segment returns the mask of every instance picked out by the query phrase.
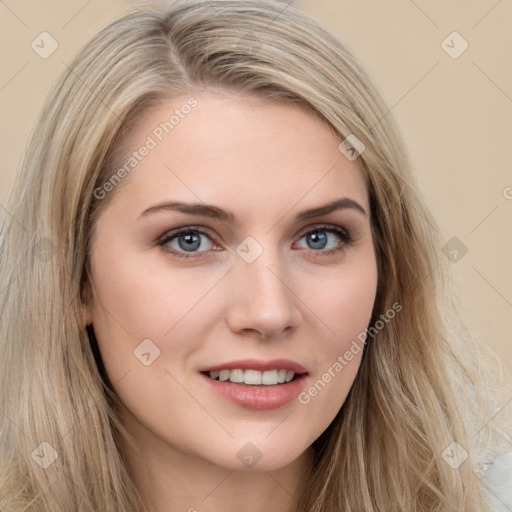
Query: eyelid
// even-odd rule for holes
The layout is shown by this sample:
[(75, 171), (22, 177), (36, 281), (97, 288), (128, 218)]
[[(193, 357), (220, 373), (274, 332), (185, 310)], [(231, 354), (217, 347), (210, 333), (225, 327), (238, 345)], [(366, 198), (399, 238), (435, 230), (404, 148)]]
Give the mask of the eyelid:
[(179, 227), (167, 230), (156, 240), (159, 242), (166, 239), (178, 236), (182, 233), (195, 232), (206, 235), (210, 236), (212, 232), (211, 229), (203, 226), (195, 225), (188, 225)]
[(349, 237), (349, 231), (345, 228), (341, 226), (335, 224), (329, 223), (317, 223), (315, 224), (309, 225), (299, 231), (295, 236), (299, 236), (302, 237), (310, 232), (317, 230), (323, 230), (321, 229), (327, 230), (340, 231), (344, 232)]

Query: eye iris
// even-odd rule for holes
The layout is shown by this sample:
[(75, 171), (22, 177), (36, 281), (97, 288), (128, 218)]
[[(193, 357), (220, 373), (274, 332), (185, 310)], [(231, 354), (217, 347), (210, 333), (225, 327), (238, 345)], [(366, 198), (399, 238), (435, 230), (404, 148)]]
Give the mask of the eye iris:
[[(320, 249), (324, 248), (327, 242), (327, 236), (325, 233), (321, 232), (315, 232), (308, 235), (310, 241), (312, 241), (315, 249)], [(318, 245), (315, 244), (320, 244)]]
[[(178, 242), (181, 249), (185, 250), (190, 249), (198, 249), (200, 244), (200, 236), (196, 234), (185, 234), (187, 235), (183, 235), (178, 238)], [(183, 244), (182, 241), (184, 239), (186, 240), (186, 244)]]

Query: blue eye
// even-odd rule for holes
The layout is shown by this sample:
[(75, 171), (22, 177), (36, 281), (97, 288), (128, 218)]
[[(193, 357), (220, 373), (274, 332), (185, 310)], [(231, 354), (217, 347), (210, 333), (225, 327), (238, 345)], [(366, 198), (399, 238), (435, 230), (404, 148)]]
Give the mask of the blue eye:
[[(336, 236), (343, 241), (342, 247), (352, 241), (350, 237), (346, 231), (335, 226), (329, 226), (325, 227), (320, 227), (306, 233), (302, 238), (306, 238), (308, 242), (312, 242), (309, 248), (322, 250), (325, 249), (329, 239), (328, 234)], [(331, 253), (336, 251), (340, 247), (335, 245), (335, 247), (326, 250), (323, 252)]]
[[(208, 252), (209, 247), (201, 251), (197, 250), (204, 245), (201, 236), (206, 237), (212, 246), (213, 244), (209, 232), (200, 228), (192, 227), (185, 227), (165, 234), (157, 244), (161, 246), (168, 252), (176, 256), (185, 258), (196, 257), (200, 257), (202, 252)], [(334, 225), (323, 225), (308, 231), (300, 237), (306, 239), (309, 245), (308, 249), (316, 256), (324, 256), (339, 252), (354, 241), (345, 229)], [(337, 236), (341, 242), (332, 248), (325, 249), (329, 239), (328, 234)], [(178, 247), (169, 245), (176, 240)]]
[[(210, 240), (207, 232), (198, 228), (186, 228), (182, 228), (173, 232), (167, 233), (158, 245), (164, 246), (168, 251), (174, 255), (187, 258), (197, 256), (192, 256), (186, 253), (189, 252), (197, 252), (197, 249), (202, 245), (201, 236), (205, 236)], [(178, 240), (178, 250), (169, 247), (169, 244), (175, 240)], [(204, 252), (203, 250), (198, 252)]]

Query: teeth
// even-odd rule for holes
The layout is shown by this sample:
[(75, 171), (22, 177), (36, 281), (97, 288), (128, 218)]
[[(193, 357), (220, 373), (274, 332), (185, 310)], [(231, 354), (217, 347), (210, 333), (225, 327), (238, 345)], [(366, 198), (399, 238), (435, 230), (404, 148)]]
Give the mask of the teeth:
[(248, 385), (276, 385), (290, 382), (294, 378), (295, 374), (293, 371), (288, 371), (284, 369), (264, 371), (235, 369), (233, 370), (228, 370), (212, 371), (208, 373), (211, 379), (222, 381), (229, 381), (235, 383), (244, 383)]
[(278, 374), (277, 370), (273, 370), (271, 371), (266, 371), (262, 373), (262, 384), (267, 385), (274, 385), (278, 383)]
[(240, 383), (244, 382), (244, 371), (240, 369), (234, 369), (236, 370), (231, 370), (229, 380), (232, 382), (236, 383)]
[(252, 385), (260, 385), (262, 382), (262, 373), (261, 371), (249, 370), (245, 370), (244, 375), (244, 383)]

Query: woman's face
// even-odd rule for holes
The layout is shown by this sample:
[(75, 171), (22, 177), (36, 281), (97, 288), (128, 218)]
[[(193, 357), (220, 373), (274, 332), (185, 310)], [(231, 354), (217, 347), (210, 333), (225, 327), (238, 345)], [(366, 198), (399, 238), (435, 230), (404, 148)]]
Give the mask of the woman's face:
[[(88, 321), (93, 324), (106, 371), (123, 404), (122, 421), (143, 449), (152, 449), (161, 456), (173, 454), (189, 455), (230, 470), (283, 468), (299, 457), (329, 425), (345, 400), (359, 367), (362, 353), (361, 335), (370, 321), (377, 285), (376, 259), (371, 235), (367, 189), (361, 170), (338, 149), (339, 141), (321, 121), (297, 106), (219, 91), (178, 98), (146, 113), (124, 142), (125, 158), (113, 172), (124, 167), (108, 185), (94, 193), (99, 197), (116, 192), (97, 219), (91, 255), (92, 296), (88, 308)], [(310, 213), (341, 200), (337, 209)]]

